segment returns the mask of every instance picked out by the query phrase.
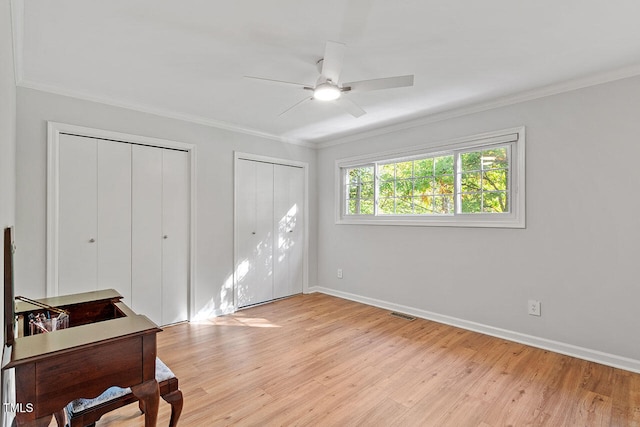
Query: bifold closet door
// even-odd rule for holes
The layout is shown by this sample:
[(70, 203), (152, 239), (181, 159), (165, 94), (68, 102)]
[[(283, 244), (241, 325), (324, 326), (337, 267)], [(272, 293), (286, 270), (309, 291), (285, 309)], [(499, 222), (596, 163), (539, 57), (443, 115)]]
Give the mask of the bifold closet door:
[(163, 166), (161, 149), (146, 146), (134, 145), (132, 149), (132, 208), (131, 212), (132, 222), (132, 290), (131, 309), (140, 314), (144, 314), (157, 324), (162, 324), (162, 242), (163, 238), (162, 227), (162, 205), (163, 199), (162, 189), (163, 179), (162, 174)]
[(236, 210), (237, 254), (237, 290), (238, 306), (242, 307), (267, 301), (273, 299), (273, 273), (272, 269), (273, 247), (273, 164), (247, 160), (237, 160), (236, 165), (236, 176), (238, 180), (236, 184)]
[(97, 144), (98, 162), (97, 174), (98, 178), (97, 219), (98, 235), (97, 239), (98, 249), (97, 265), (98, 289), (116, 289), (128, 303), (131, 297), (131, 148), (130, 144), (99, 140)]
[(274, 165), (274, 234), (275, 238), (273, 264), (274, 298), (281, 298), (303, 292), (303, 270), (304, 214), (303, 210), (304, 202), (304, 170), (299, 167), (280, 165)]
[(236, 228), (238, 249), (236, 256), (237, 288), (238, 308), (300, 293), (303, 289), (304, 217), (304, 187), (305, 177), (303, 168), (243, 159), (238, 159), (236, 163)]
[(58, 294), (63, 295), (108, 288), (116, 289), (126, 298), (130, 298), (131, 286), (131, 220), (130, 215), (131, 193), (131, 149), (129, 144), (72, 135), (62, 134), (59, 141), (58, 248)]
[(169, 324), (183, 321), (188, 319), (188, 280), (190, 247), (189, 242), (189, 208), (190, 204), (189, 159), (187, 152), (164, 149), (163, 154), (163, 178), (162, 193), (163, 197), (162, 220), (163, 235), (162, 246), (162, 324)]
[(188, 153), (181, 151), (133, 145), (132, 162), (132, 295), (131, 304), (134, 311), (146, 315), (157, 324), (162, 325), (188, 320), (189, 246), (189, 209), (190, 191)]
[(146, 315), (160, 326), (188, 319), (188, 295), (190, 263), (190, 155), (184, 151), (65, 134), (61, 134), (58, 142), (57, 295), (63, 295), (112, 288), (118, 291), (134, 311)]
[(95, 139), (62, 134), (59, 141), (59, 188), (58, 203), (59, 209), (58, 232), (58, 294), (62, 295), (97, 290), (97, 176), (96, 172), (97, 160), (97, 143)]

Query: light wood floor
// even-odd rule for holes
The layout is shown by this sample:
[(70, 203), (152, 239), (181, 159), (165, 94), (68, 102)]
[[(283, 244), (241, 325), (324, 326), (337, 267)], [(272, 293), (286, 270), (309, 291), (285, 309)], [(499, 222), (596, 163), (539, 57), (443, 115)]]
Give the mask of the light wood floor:
[[(420, 319), (409, 321), (390, 316), (388, 311), (320, 294), (311, 294), (287, 299), (237, 312), (233, 315), (217, 318), (206, 324), (184, 324), (168, 327), (159, 336), (158, 354), (178, 376), (186, 400), (180, 423), (181, 427), (294, 425), (307, 426), (562, 426), (640, 426), (640, 375)], [(142, 426), (144, 421), (134, 404), (104, 416), (97, 426)], [(159, 426), (168, 426), (169, 405), (160, 401)]]

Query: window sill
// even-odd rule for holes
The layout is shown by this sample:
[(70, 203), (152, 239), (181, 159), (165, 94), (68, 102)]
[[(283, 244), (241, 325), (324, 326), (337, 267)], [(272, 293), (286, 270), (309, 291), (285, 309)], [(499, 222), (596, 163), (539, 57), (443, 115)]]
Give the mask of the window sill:
[(518, 218), (513, 215), (507, 215), (496, 217), (494, 213), (490, 216), (471, 214), (473, 215), (451, 215), (427, 218), (415, 216), (387, 216), (367, 217), (363, 216), (343, 217), (336, 220), (336, 224), (341, 225), (378, 225), (407, 226), (450, 227), (467, 227), (490, 228), (518, 228), (522, 229), (526, 228), (525, 222), (524, 218)]

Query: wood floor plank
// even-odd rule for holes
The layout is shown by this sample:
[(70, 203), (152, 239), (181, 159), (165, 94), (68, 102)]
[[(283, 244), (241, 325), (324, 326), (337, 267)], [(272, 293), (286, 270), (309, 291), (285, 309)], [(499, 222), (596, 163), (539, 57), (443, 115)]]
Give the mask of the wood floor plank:
[[(392, 316), (385, 310), (321, 294), (298, 296), (251, 308), (201, 323), (181, 324), (165, 328), (158, 336), (158, 354), (178, 377), (185, 401), (180, 423), (181, 427), (220, 426), (490, 426), (523, 425), (546, 426), (640, 426), (640, 375), (512, 342), (420, 319), (409, 321)], [(105, 415), (97, 427), (138, 427), (145, 423), (135, 404)], [(158, 425), (167, 425), (170, 413), (168, 405), (161, 402)]]
[(404, 418), (409, 409), (402, 405), (388, 398), (382, 398), (378, 405), (373, 408), (366, 411), (361, 415), (352, 418), (342, 425), (366, 426), (379, 427), (398, 425)]

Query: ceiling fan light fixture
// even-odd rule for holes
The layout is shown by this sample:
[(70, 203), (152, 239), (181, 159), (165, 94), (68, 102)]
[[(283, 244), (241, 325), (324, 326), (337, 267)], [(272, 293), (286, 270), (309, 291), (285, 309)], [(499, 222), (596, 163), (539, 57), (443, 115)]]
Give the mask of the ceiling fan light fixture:
[[(316, 63), (319, 73), (315, 86), (293, 82), (260, 77), (244, 76), (248, 78), (298, 86), (307, 91), (312, 91), (314, 96), (305, 98), (282, 112), (280, 116), (307, 101), (313, 100), (324, 101), (334, 101), (340, 99), (343, 92), (361, 92), (413, 86), (414, 82), (414, 75), (409, 75), (388, 77), (348, 82), (341, 82), (340, 78), (343, 62), (345, 47), (344, 43), (326, 41), (324, 56)], [(350, 99), (348, 95), (335, 104), (357, 119), (367, 112)]]
[(322, 83), (315, 88), (312, 96), (316, 99), (324, 101), (330, 101), (338, 99), (341, 95), (341, 90), (336, 86), (330, 83)]

